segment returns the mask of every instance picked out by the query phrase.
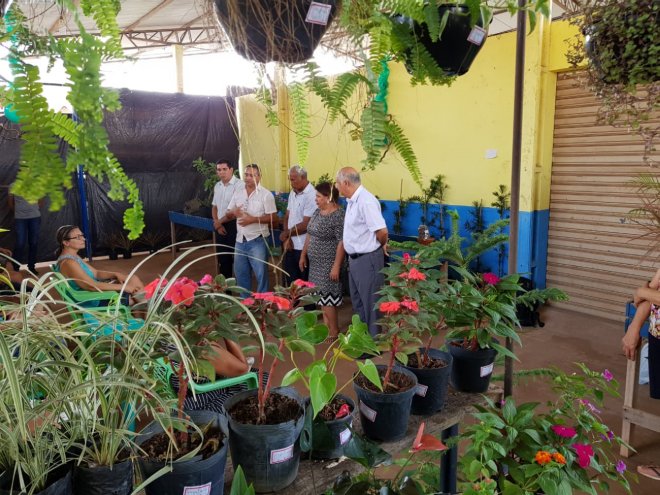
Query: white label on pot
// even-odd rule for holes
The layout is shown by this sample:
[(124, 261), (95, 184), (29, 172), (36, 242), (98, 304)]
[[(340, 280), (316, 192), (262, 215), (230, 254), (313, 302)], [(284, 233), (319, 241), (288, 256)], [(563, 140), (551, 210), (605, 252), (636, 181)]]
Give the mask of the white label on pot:
[(350, 440), (351, 436), (351, 429), (347, 428), (342, 431), (341, 431), (339, 436), (340, 440), (340, 444), (343, 445), (347, 443)]
[(485, 39), (487, 35), (487, 31), (481, 27), (475, 25), (470, 32), (468, 36), (467, 41), (478, 46), (481, 46)]
[(293, 457), (294, 446), (293, 444), (284, 448), (271, 451), (270, 456), (270, 464), (276, 464), (288, 461)]
[(374, 422), (376, 418), (377, 412), (369, 407), (364, 402), (360, 401), (359, 406), (359, 408), (362, 413), (369, 421)]
[(429, 387), (423, 384), (419, 384), (416, 386), (415, 395), (417, 395), (425, 398), (428, 388)]
[(490, 375), (493, 371), (493, 363), (490, 364), (485, 366), (482, 366), (480, 369), (480, 377), (484, 377)]
[(324, 4), (317, 2), (311, 2), (306, 18), (306, 22), (316, 24), (327, 26), (332, 7), (330, 4)]
[(210, 495), (212, 488), (212, 483), (210, 482), (204, 485), (184, 487), (183, 495)]

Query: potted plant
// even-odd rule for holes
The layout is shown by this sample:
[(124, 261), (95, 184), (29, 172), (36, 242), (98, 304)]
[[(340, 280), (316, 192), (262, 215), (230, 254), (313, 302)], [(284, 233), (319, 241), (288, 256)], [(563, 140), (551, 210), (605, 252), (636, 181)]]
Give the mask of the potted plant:
[(159, 248), (163, 245), (167, 238), (167, 236), (165, 233), (153, 230), (147, 230), (142, 233), (139, 239), (140, 244), (141, 244), (148, 248), (149, 254), (153, 254), (157, 252)]
[[(288, 486), (297, 476), (300, 454), (299, 438), (305, 421), (304, 399), (293, 389), (285, 387), (272, 389), (273, 371), (283, 356), (284, 349), (314, 353), (314, 346), (324, 340), (328, 333), (327, 326), (317, 323), (318, 311), (306, 311), (304, 306), (315, 302), (317, 298), (311, 296), (313, 284), (296, 279), (289, 288), (277, 287), (274, 292), (256, 293), (242, 302), (250, 310), (245, 316), (255, 321), (256, 325), (239, 325), (238, 332), (244, 332), (244, 336), (263, 343), (260, 348), (248, 347), (246, 351), (258, 350), (259, 384), (258, 389), (241, 392), (229, 398), (225, 404), (229, 423), (229, 443), (233, 465), (240, 465), (257, 492), (274, 491)], [(264, 380), (267, 353), (273, 358), (268, 377)], [(276, 342), (263, 342), (264, 334), (272, 336)]]
[[(343, 446), (350, 440), (353, 415), (355, 407), (354, 401), (340, 392), (352, 381), (350, 380), (338, 387), (336, 375), (334, 371), (338, 363), (356, 359), (366, 353), (377, 354), (378, 350), (368, 330), (368, 326), (360, 320), (355, 314), (346, 334), (340, 334), (337, 340), (330, 345), (320, 359), (316, 359), (302, 370), (296, 363), (295, 353), (291, 350), (291, 359), (295, 367), (283, 377), (282, 386), (288, 386), (300, 380), (310, 394), (310, 410), (306, 415), (307, 428), (303, 433), (303, 451), (310, 450), (312, 459), (329, 459), (341, 457), (343, 453)], [(368, 359), (364, 362), (355, 361), (360, 372), (377, 387), (381, 387), (377, 370), (373, 362)]]
[(617, 396), (618, 384), (607, 369), (601, 373), (590, 370), (583, 364), (579, 364), (580, 372), (568, 374), (556, 369), (545, 371), (551, 381), (553, 397), (541, 411), (537, 402), (516, 405), (512, 397), (507, 398), (501, 406), (490, 401), (487, 407), (477, 406), (478, 412), (474, 414), (476, 422), (470, 424), (458, 440), (466, 440), (466, 450), (459, 462), (464, 481), (461, 492), (467, 495), (482, 495), (538, 493), (550, 494), (579, 492), (596, 495), (609, 491), (611, 481), (620, 485), (628, 493), (632, 493), (625, 463), (617, 457), (618, 447), (624, 443), (603, 421), (599, 409), (606, 395)]
[(247, 59), (263, 63), (274, 61), (288, 63), (299, 63), (311, 58), (323, 35), (329, 26), (337, 12), (340, 3), (335, 0), (325, 0), (313, 3), (309, 0), (258, 0), (254, 1), (242, 0), (215, 0), (215, 11), (218, 19), (236, 52)]

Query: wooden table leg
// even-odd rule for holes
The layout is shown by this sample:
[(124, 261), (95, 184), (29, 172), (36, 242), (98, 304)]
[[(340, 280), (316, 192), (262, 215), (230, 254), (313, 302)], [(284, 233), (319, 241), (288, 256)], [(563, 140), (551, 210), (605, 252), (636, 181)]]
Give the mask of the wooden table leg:
[[(635, 361), (627, 360), (626, 376), (623, 403), (624, 410), (628, 408), (634, 408), (636, 398), (637, 384), (637, 378), (639, 373), (640, 361), (641, 358), (639, 348), (636, 352), (636, 356)], [(634, 424), (626, 418), (624, 413), (622, 428), (621, 439), (627, 444), (629, 444)], [(629, 457), (632, 453), (630, 449), (624, 445), (620, 446), (620, 455), (623, 457)]]

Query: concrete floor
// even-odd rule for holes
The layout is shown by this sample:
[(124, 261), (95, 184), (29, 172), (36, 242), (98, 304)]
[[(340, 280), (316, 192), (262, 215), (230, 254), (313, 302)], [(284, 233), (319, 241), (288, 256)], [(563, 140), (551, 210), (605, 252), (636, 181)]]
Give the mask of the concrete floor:
[[(521, 362), (515, 364), (516, 369), (528, 369), (553, 366), (569, 371), (575, 368), (573, 363), (580, 362), (587, 364), (593, 370), (609, 369), (620, 383), (622, 395), (625, 378), (626, 361), (621, 352), (620, 343), (623, 324), (557, 308), (547, 307), (542, 310), (541, 318), (545, 323), (545, 328), (525, 329), (522, 336), (523, 347), (516, 352)], [(637, 427), (633, 434), (632, 445), (638, 452), (626, 461), (629, 470), (635, 472), (637, 465), (651, 463), (660, 464), (660, 434)], [(546, 402), (548, 389), (539, 381), (521, 381), (514, 387), (514, 396), (518, 402), (533, 401)], [(138, 272), (145, 283), (160, 275), (172, 259), (170, 253), (161, 253), (148, 260)], [(603, 419), (616, 433), (620, 433), (622, 417), (622, 398), (607, 400), (603, 412)], [(146, 258), (135, 255), (132, 260), (96, 260), (92, 263), (98, 268), (127, 271)], [(640, 476), (639, 483), (633, 483), (633, 494), (638, 495), (660, 494), (660, 483)], [(638, 387), (639, 407), (653, 414), (660, 415), (660, 401), (654, 401), (648, 398), (648, 385)], [(185, 274), (195, 279), (207, 272), (212, 273), (212, 258), (207, 258), (187, 269)], [(347, 300), (340, 313), (340, 327), (346, 328), (351, 316), (350, 305)], [(339, 384), (349, 379), (353, 369), (348, 367), (338, 373)], [(286, 363), (280, 363), (275, 374), (280, 377), (288, 368)], [(611, 494), (626, 493), (617, 486), (612, 488)], [(350, 386), (345, 389), (350, 394), (354, 394)], [(205, 254), (211, 253), (208, 249), (198, 252)]]

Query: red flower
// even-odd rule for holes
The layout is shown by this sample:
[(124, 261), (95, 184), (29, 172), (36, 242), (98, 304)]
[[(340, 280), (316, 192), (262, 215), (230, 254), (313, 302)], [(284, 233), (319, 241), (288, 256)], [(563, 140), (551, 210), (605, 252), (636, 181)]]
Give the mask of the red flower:
[(208, 274), (205, 274), (199, 282), (199, 284), (200, 286), (210, 284), (213, 280), (212, 276)]
[(593, 449), (590, 444), (581, 444), (577, 443), (572, 445), (576, 452), (578, 456), (578, 462), (581, 468), (585, 468), (589, 466), (591, 458), (594, 454)]
[(535, 456), (535, 462), (542, 466), (551, 462), (552, 458), (550, 453), (546, 451), (537, 451), (536, 455)]
[(561, 437), (566, 438), (570, 438), (575, 437), (577, 433), (576, 430), (570, 427), (566, 427), (561, 425), (553, 425), (551, 428), (555, 434), (556, 434)]
[(350, 410), (349, 405), (345, 403), (341, 406), (335, 416), (335, 419), (339, 419), (349, 415), (350, 414)]
[(491, 285), (495, 285), (499, 283), (500, 279), (498, 276), (493, 273), (489, 272), (490, 273), (483, 273), (482, 277), (485, 283)]
[(158, 278), (147, 284), (144, 288), (145, 298), (150, 299), (154, 294), (158, 286), (164, 287), (169, 282), (165, 279)]
[(415, 258), (411, 257), (409, 253), (404, 253), (403, 258), (403, 264), (406, 265), (412, 264), (417, 266), (420, 262), (420, 260)]
[(401, 308), (401, 303), (396, 301), (388, 301), (380, 304), (379, 309), (382, 313), (391, 314), (398, 312)]
[(298, 279), (293, 282), (295, 286), (303, 288), (314, 288), (315, 284), (311, 282), (305, 281), (301, 279)]
[(417, 301), (406, 299), (405, 299), (400, 303), (401, 307), (409, 310), (413, 312), (417, 312), (419, 311), (419, 307)]
[(194, 299), (194, 294), (198, 287), (197, 283), (186, 277), (181, 277), (174, 282), (170, 287), (165, 296), (165, 300), (177, 305), (182, 303), (186, 306), (190, 306)]
[(255, 304), (255, 299), (251, 297), (250, 297), (243, 299), (242, 303), (247, 306), (251, 306), (251, 305)]
[(442, 451), (448, 449), (440, 440), (435, 437), (431, 435), (427, 435), (423, 434), (425, 426), (425, 422), (422, 422), (419, 427), (417, 434), (413, 442), (411, 452), (415, 453), (421, 451)]
[(282, 310), (291, 310), (291, 301), (285, 298), (279, 296), (275, 296), (273, 292), (267, 292), (265, 293), (254, 293), (253, 296), (255, 300), (263, 300), (276, 305), (277, 309)]
[(400, 277), (409, 280), (416, 280), (421, 281), (426, 279), (426, 275), (415, 268), (412, 268), (409, 272), (405, 272), (400, 275)]
[(556, 463), (564, 465), (566, 464), (566, 460), (564, 456), (560, 453), (557, 452), (552, 454), (552, 458)]

